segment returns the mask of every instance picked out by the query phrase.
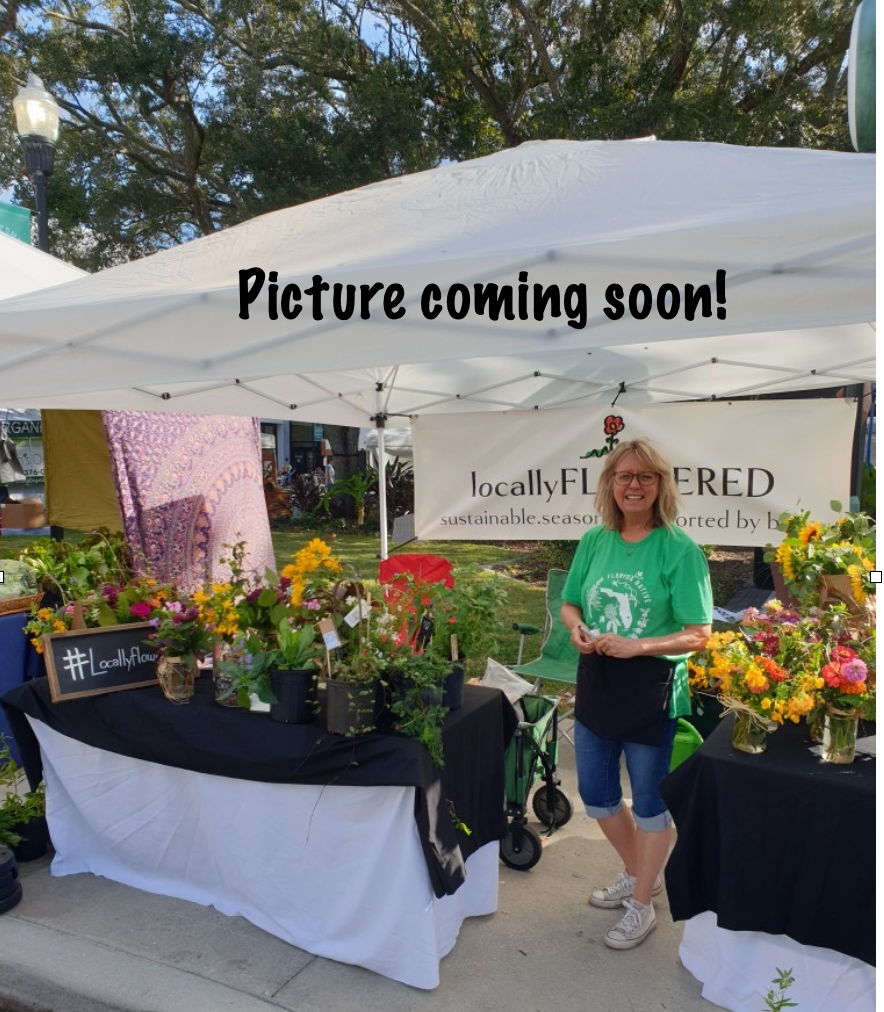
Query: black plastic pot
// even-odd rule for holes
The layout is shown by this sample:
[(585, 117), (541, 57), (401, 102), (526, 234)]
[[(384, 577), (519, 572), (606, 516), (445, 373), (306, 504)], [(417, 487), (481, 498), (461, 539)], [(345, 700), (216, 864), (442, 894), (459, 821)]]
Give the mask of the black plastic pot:
[(465, 669), (463, 664), (455, 663), (443, 682), (442, 706), (452, 710), (463, 707), (465, 676)]
[(49, 840), (48, 824), (44, 815), (23, 824), (19, 824), (12, 827), (13, 832), (22, 837), (21, 842), (11, 848), (16, 860), (20, 863), (35, 860), (44, 856), (48, 848)]
[(378, 681), (366, 685), (327, 679), (326, 684), (327, 697), (326, 706), (326, 726), (329, 733), (345, 735), (366, 732), (374, 726), (378, 710)]
[(312, 669), (300, 669), (298, 670), (271, 670), (270, 674), (271, 688), (278, 701), (270, 704), (270, 715), (272, 719), (279, 722), (297, 724), (307, 724), (313, 721), (315, 713), (315, 675)]

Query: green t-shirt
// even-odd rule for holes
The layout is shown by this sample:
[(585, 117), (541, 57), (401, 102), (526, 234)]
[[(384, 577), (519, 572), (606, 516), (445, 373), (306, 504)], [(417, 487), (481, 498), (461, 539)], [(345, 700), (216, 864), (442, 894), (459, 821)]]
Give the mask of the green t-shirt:
[[(685, 626), (711, 624), (712, 594), (707, 561), (699, 546), (677, 527), (656, 528), (638, 543), (627, 543), (617, 531), (595, 526), (582, 537), (563, 590), (563, 600), (581, 609), (586, 626), (596, 634), (611, 633), (628, 638), (665, 636), (682, 630)], [(691, 712), (685, 655), (679, 655), (669, 716), (684, 716)]]

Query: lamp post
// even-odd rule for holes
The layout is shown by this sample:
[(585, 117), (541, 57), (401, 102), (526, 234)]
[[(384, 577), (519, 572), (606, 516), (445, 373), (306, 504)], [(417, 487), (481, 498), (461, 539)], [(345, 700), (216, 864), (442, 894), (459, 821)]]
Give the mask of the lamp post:
[(26, 170), (34, 185), (38, 230), (38, 247), (48, 253), (48, 214), (46, 192), (46, 181), (53, 171), (55, 146), (59, 127), (59, 108), (57, 102), (45, 88), (40, 78), (30, 72), (27, 83), (12, 100), (25, 161)]

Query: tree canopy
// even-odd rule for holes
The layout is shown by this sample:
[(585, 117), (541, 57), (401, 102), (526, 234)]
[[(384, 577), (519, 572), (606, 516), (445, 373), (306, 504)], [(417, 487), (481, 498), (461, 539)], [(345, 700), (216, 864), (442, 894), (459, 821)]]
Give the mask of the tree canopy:
[(833, 0), (0, 0), (0, 90), (6, 103), (0, 179), (23, 204), (33, 205), (11, 113), (11, 98), (32, 69), (62, 105), (63, 123), (49, 195), (52, 252), (89, 270), (124, 261), (263, 213), (378, 180), (544, 138), (611, 139), (641, 136), (760, 145), (848, 149), (846, 55), (856, 3)]

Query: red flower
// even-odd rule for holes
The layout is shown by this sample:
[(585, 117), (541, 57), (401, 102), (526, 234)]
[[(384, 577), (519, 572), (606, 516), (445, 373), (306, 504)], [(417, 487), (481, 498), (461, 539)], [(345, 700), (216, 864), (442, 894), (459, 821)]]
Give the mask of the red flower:
[(762, 657), (758, 659), (760, 665), (768, 677), (777, 682), (785, 681), (788, 677), (788, 672), (779, 665), (772, 659), (768, 657)]
[(851, 648), (846, 646), (836, 646), (831, 651), (831, 659), (833, 663), (839, 664), (857, 657), (857, 653)]
[(624, 429), (625, 425), (621, 416), (616, 416), (612, 415), (606, 417), (604, 425), (604, 431), (606, 435), (611, 436), (615, 435)]
[(828, 686), (832, 688), (841, 688), (840, 668), (835, 664), (830, 663), (823, 667), (820, 674)]

